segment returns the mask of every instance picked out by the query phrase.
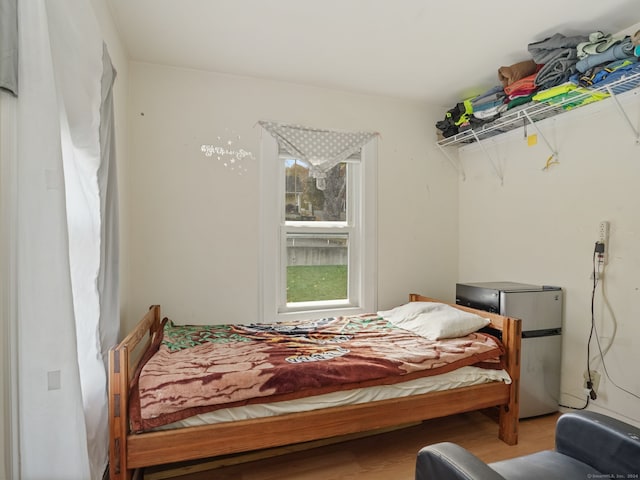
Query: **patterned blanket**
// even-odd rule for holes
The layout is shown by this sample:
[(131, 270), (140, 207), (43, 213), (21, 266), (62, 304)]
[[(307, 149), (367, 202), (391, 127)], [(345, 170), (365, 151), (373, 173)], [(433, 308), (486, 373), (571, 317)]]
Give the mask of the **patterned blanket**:
[(477, 332), (461, 338), (432, 341), (397, 327), (374, 314), (356, 316), (327, 318), (315, 321), (299, 321), (268, 324), (236, 325), (180, 326), (166, 321), (163, 335), (144, 360), (134, 379), (130, 395), (130, 418), (133, 431), (140, 432), (202, 413), (218, 409), (255, 403), (287, 400), (342, 390), (408, 381), (420, 377), (444, 373), (469, 364), (501, 369), (498, 359), (504, 352), (502, 344), (490, 335)]

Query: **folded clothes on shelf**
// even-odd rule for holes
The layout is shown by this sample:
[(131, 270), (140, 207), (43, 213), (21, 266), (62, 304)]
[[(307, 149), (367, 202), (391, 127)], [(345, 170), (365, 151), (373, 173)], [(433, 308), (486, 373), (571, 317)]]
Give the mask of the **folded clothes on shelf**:
[(460, 134), (452, 142), (463, 143), (477, 139), (476, 134), (482, 134), (482, 139), (515, 128), (524, 120), (536, 122), (567, 110), (601, 100), (613, 94), (618, 94), (640, 87), (640, 30), (632, 36), (606, 34), (600, 31), (594, 32), (588, 36), (580, 35), (567, 37), (558, 33), (539, 42), (531, 43), (527, 47), (533, 59), (498, 68), (498, 77), (501, 84), (490, 88), (481, 94), (463, 101), (448, 111), (444, 119), (436, 123), (436, 127), (445, 138)]
[(623, 41), (613, 46), (602, 53), (591, 55), (586, 55), (583, 59), (576, 63), (576, 70), (581, 73), (587, 72), (590, 68), (617, 60), (623, 59), (634, 56), (634, 47), (631, 38), (627, 36)]
[(533, 60), (527, 60), (525, 61), (519, 62), (510, 66), (503, 66), (498, 69), (498, 77), (504, 89), (521, 79), (537, 73), (541, 65), (537, 65)]
[(619, 35), (605, 34), (601, 31), (597, 31), (590, 34), (588, 41), (580, 43), (576, 47), (578, 58), (582, 59), (590, 55), (594, 55), (602, 53), (624, 40), (625, 35)]
[(536, 63), (545, 65), (539, 71), (535, 79), (535, 84), (542, 89), (549, 88), (566, 82), (576, 71), (576, 65), (578, 58), (576, 47), (580, 44), (590, 40), (587, 36), (580, 35), (567, 37), (559, 33), (557, 33), (543, 41), (530, 43), (527, 48), (533, 59)]
[(628, 70), (633, 68), (638, 61), (638, 58), (634, 56), (612, 62), (605, 65), (600, 65), (589, 70), (583, 74), (575, 74), (570, 80), (579, 85), (586, 87), (597, 87), (597, 85), (611, 74), (619, 70)]
[(539, 102), (545, 102), (554, 105), (558, 105), (567, 110), (583, 105), (601, 100), (609, 96), (609, 94), (605, 92), (596, 91), (581, 87), (571, 82), (568, 82), (563, 84), (541, 91), (534, 96), (533, 100)]
[(602, 89), (608, 85), (612, 92), (617, 95), (638, 87), (640, 86), (640, 62), (636, 62), (626, 68), (621, 68), (611, 73), (597, 83), (592, 86)]

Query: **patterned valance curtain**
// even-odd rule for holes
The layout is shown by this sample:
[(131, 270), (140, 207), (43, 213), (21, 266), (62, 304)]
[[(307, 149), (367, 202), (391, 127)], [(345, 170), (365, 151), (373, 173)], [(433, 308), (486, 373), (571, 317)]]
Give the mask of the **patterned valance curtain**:
[(293, 156), (306, 161), (311, 165), (310, 175), (316, 179), (316, 185), (319, 190), (324, 190), (326, 185), (325, 180), (327, 172), (336, 165), (345, 160), (358, 151), (373, 138), (379, 134), (375, 132), (349, 132), (319, 129), (295, 125), (289, 125), (262, 121), (258, 123), (269, 132), (277, 141), (281, 148)]
[(17, 0), (0, 0), (0, 88), (8, 91), (17, 96), (18, 92), (18, 31)]

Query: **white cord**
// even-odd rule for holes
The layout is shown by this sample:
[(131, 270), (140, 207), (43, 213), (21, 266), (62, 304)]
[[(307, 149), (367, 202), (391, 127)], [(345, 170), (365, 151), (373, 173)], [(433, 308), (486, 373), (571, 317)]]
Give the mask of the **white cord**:
[(598, 257), (597, 268), (594, 263), (594, 291), (599, 282), (601, 285), (601, 293), (604, 304), (607, 308), (611, 317), (613, 325), (613, 331), (608, 344), (603, 350), (600, 341), (599, 334), (593, 316), (592, 318), (592, 328), (595, 335), (596, 342), (598, 349), (598, 353), (589, 359), (589, 365), (594, 360), (599, 359), (605, 373), (606, 378), (618, 389), (632, 396), (640, 399), (640, 395), (632, 392), (618, 385), (611, 377), (607, 369), (604, 357), (612, 346), (617, 332), (617, 320), (606, 294), (604, 279), (604, 263), (599, 255)]

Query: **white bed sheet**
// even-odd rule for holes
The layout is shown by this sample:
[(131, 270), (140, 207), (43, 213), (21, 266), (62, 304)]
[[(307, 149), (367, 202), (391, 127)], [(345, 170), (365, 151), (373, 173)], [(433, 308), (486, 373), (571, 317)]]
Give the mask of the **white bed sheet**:
[(510, 384), (511, 380), (506, 370), (494, 370), (468, 366), (448, 373), (416, 379), (411, 381), (390, 385), (369, 387), (350, 390), (339, 391), (321, 395), (293, 400), (221, 409), (211, 412), (190, 417), (181, 421), (172, 423), (155, 429), (162, 430), (205, 425), (233, 421), (262, 418), (290, 413), (309, 411), (317, 409), (357, 404), (402, 397), (469, 386), (498, 381)]

